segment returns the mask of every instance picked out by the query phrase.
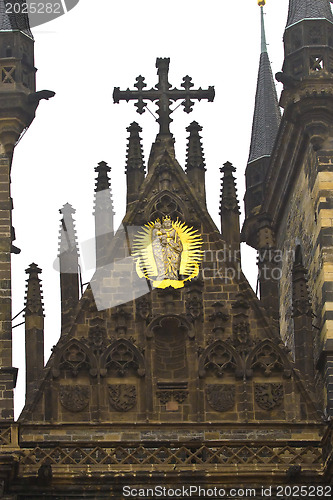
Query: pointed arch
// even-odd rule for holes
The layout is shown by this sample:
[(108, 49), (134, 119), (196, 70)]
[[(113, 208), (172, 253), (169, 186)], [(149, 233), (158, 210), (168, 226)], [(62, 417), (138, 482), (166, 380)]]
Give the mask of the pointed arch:
[(169, 328), (178, 329), (183, 332), (187, 334), (190, 338), (194, 338), (194, 333), (192, 325), (189, 322), (184, 316), (180, 316), (175, 314), (168, 314), (155, 317), (148, 326), (147, 335), (148, 339), (149, 338), (153, 337), (154, 333), (156, 333), (161, 330), (166, 330)]
[(52, 373), (55, 378), (59, 377), (61, 371), (68, 370), (70, 371), (73, 377), (76, 377), (81, 370), (89, 370), (90, 375), (95, 376), (97, 375), (97, 361), (95, 356), (89, 347), (78, 339), (72, 338), (63, 345), (64, 346), (54, 348), (56, 352), (53, 365)]
[(254, 370), (258, 369), (262, 371), (265, 376), (269, 377), (272, 373), (277, 371), (283, 374), (284, 377), (289, 378), (292, 372), (292, 365), (285, 352), (281, 348), (281, 347), (269, 339), (265, 339), (256, 346), (250, 353), (246, 362), (246, 377), (252, 377), (254, 373)]
[(143, 377), (145, 374), (145, 361), (143, 355), (133, 343), (126, 339), (118, 339), (111, 343), (111, 344), (101, 356), (101, 375), (106, 376), (109, 371), (113, 372), (116, 376), (123, 377), (127, 375), (129, 371), (134, 371), (139, 377)]
[(212, 372), (218, 377), (222, 377), (226, 370), (230, 369), (234, 371), (236, 377), (242, 377), (244, 370), (243, 363), (240, 356), (232, 346), (224, 341), (220, 340), (216, 340), (206, 348), (199, 358), (199, 377), (204, 378), (210, 370)]

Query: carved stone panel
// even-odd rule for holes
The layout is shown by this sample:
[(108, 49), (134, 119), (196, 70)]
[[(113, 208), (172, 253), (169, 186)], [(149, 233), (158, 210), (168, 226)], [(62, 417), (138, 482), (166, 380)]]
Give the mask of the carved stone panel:
[(151, 317), (151, 302), (145, 297), (141, 297), (136, 303), (136, 310), (137, 316), (141, 319), (146, 321), (148, 323)]
[(188, 391), (186, 390), (161, 390), (156, 392), (156, 394), (161, 403), (161, 404), (165, 404), (173, 399), (175, 401), (180, 404), (184, 402), (186, 399), (188, 395)]
[(89, 329), (88, 338), (88, 342), (91, 347), (95, 353), (100, 353), (105, 349), (106, 345), (106, 332), (105, 323), (102, 318), (97, 317), (92, 321), (92, 325)]
[(137, 393), (135, 385), (127, 384), (113, 384), (108, 386), (109, 400), (111, 407), (117, 411), (121, 412), (125, 412), (131, 410), (135, 406), (137, 398)]
[(217, 340), (209, 345), (200, 356), (199, 365), (199, 376), (202, 377), (206, 376), (208, 372), (214, 373), (218, 377), (222, 377), (226, 371), (232, 371), (237, 376), (239, 376), (241, 372), (241, 361), (239, 355), (234, 348), (221, 340)]
[(266, 383), (262, 384), (255, 384), (255, 398), (257, 405), (266, 410), (272, 410), (277, 407), (280, 406), (283, 400), (284, 394), (283, 388), (283, 384), (279, 383)]
[(188, 299), (186, 303), (186, 308), (187, 316), (190, 321), (194, 321), (202, 318), (203, 310), (202, 298), (201, 298), (198, 293), (197, 295), (193, 295), (188, 297)]
[(52, 373), (55, 378), (60, 376), (61, 371), (68, 371), (72, 377), (77, 377), (80, 371), (88, 370), (91, 376), (97, 376), (96, 358), (91, 349), (89, 349), (85, 343), (77, 339), (72, 339), (69, 341), (64, 343), (60, 348), (56, 346), (53, 350), (55, 354), (53, 364)]
[(284, 354), (280, 347), (275, 345), (270, 341), (266, 340), (259, 344), (258, 344), (249, 356), (247, 363), (247, 372), (248, 376), (252, 376), (254, 371), (259, 370), (267, 377), (271, 376), (273, 372), (279, 371), (283, 373), (284, 377), (290, 377), (291, 373), (290, 367), (287, 362)]
[(85, 385), (60, 385), (59, 390), (59, 397), (61, 405), (66, 409), (71, 412), (80, 412), (84, 410), (87, 406), (89, 402), (90, 395), (89, 386)]
[(222, 412), (230, 410), (234, 407), (235, 403), (235, 385), (229, 384), (207, 384), (205, 389), (206, 393), (207, 400), (209, 404), (213, 409), (217, 411)]
[(123, 377), (128, 375), (132, 371), (141, 377), (145, 375), (144, 359), (141, 353), (133, 344), (133, 343), (126, 339), (122, 339), (112, 343), (108, 350), (103, 353), (101, 361), (101, 372), (102, 376), (105, 376), (108, 370), (112, 372), (117, 376)]
[(224, 308), (224, 304), (220, 302), (217, 302), (213, 304), (214, 309), (214, 313), (209, 316), (209, 321), (213, 322), (213, 326), (212, 331), (217, 334), (221, 334), (224, 332), (225, 328), (225, 323), (228, 321), (229, 317), (229, 313), (228, 315)]
[(156, 394), (161, 403), (161, 404), (165, 404), (171, 400), (172, 396), (172, 392), (167, 390), (163, 390), (165, 391), (157, 391), (157, 393)]

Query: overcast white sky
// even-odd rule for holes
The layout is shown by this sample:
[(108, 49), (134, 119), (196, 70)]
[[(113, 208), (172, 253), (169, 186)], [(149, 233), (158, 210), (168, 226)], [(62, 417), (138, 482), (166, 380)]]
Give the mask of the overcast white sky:
[[(208, 208), (215, 222), (219, 225), (218, 209), (220, 192), (219, 169), (225, 161), (231, 161), (237, 169), (239, 196), (242, 204), (245, 182), (244, 174), (248, 155), (260, 49), (260, 11), (256, 0), (240, 0), (233, 2), (222, 0), (170, 0), (166, 2), (127, 0), (123, 2), (111, 0), (80, 0), (78, 6), (61, 18), (33, 29), (35, 40), (35, 64), (37, 68), (37, 90), (48, 89), (57, 92), (53, 100), (41, 102), (34, 122), (15, 150), (12, 173), (13, 221), (16, 232), (16, 244), (23, 252), (12, 257), (13, 279), (13, 316), (23, 308), (25, 289), (25, 270), (31, 262), (36, 262), (42, 269), (45, 310), (45, 343), (47, 360), (52, 347), (59, 339), (60, 309), (59, 275), (54, 268), (58, 247), (59, 209), (68, 201), (76, 210), (76, 225), (80, 244), (92, 239), (94, 232), (92, 210), (95, 179), (94, 167), (103, 159), (111, 166), (113, 196), (116, 214), (116, 227), (120, 224), (125, 208), (125, 155), (128, 134), (126, 128), (134, 119), (143, 127), (143, 143), (146, 159), (158, 129), (151, 114), (137, 115), (133, 103), (112, 104), (112, 93), (115, 86), (132, 88), (138, 74), (145, 76), (149, 88), (157, 83), (155, 57), (171, 57), (169, 83), (179, 88), (183, 76), (190, 74), (196, 87), (216, 86), (215, 103), (198, 102), (189, 116), (180, 108), (175, 112), (171, 126), (176, 140), (177, 160), (184, 166), (187, 133), (184, 128), (194, 119), (201, 124), (207, 169), (206, 173)], [(288, 0), (267, 0), (265, 9), (266, 35), (273, 74), (281, 70), (283, 59), (282, 37), (287, 18)], [(14, 329), (14, 366), (19, 367), (19, 379), (16, 394), (15, 411), (18, 416), (24, 402), (24, 325)], [(243, 267), (254, 287), (256, 271), (253, 253), (243, 252)], [(83, 257), (83, 281), (88, 282), (93, 272), (87, 252)], [(21, 315), (13, 324), (23, 320)], [(149, 104), (153, 112), (156, 106)]]

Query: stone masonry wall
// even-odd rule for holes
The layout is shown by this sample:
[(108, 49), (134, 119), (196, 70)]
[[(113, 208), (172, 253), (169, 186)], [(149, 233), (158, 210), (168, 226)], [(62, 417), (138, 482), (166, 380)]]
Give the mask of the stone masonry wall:
[(1, 156), (0, 159), (0, 419), (13, 419), (13, 380), (12, 359), (11, 320), (11, 271), (10, 267), (11, 257), (11, 216), (10, 179), (10, 160), (5, 156)]

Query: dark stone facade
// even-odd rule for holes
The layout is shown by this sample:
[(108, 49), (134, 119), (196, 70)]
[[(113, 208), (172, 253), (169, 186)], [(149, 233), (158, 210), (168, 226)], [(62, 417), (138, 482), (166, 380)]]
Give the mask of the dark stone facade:
[[(257, 487), (257, 498), (261, 498), (260, 487), (272, 487), (271, 498), (277, 495), (277, 485), (322, 485), (332, 481), (332, 427), (328, 417), (332, 412), (332, 345), (330, 300), (333, 266), (331, 259), (331, 192), (333, 188), (331, 139), (329, 134), (332, 103), (330, 90), (332, 75), (325, 72), (322, 79), (305, 75), (297, 90), (286, 83), (281, 102), (286, 109), (274, 148), (265, 165), (266, 177), (261, 179), (259, 203), (247, 196), (250, 209), (242, 234), (245, 239), (259, 250), (259, 269), (268, 268), (268, 276), (260, 275), (260, 299), (255, 295), (243, 274), (239, 254), (239, 208), (232, 164), (224, 163), (221, 202), (221, 232), (207, 212), (204, 187), (197, 182), (204, 182), (205, 165), (198, 123), (191, 123), (186, 171), (176, 161), (168, 113), (160, 107), (160, 131), (152, 148), (146, 173), (137, 123), (131, 125), (127, 156), (127, 211), (120, 228), (113, 234), (113, 215), (108, 166), (102, 161), (96, 169), (96, 231), (97, 259), (96, 272), (80, 299), (78, 257), (72, 207), (63, 207), (59, 250), (62, 300), (62, 325), (60, 338), (45, 366), (43, 362), (43, 312), (38, 266), (30, 265), (25, 310), (27, 357), (27, 401), (18, 422), (13, 421), (13, 389), (16, 370), (11, 367), (10, 252), (12, 240), (8, 144), (3, 149), (0, 184), (2, 196), (0, 210), (2, 218), (0, 333), (0, 498), (12, 499), (124, 498), (123, 487), (194, 485), (208, 488)], [(190, 280), (178, 267), (178, 279), (164, 288), (155, 285), (137, 249), (138, 233), (168, 218), (198, 233), (202, 242), (202, 261)], [(190, 247), (183, 233), (182, 259)], [(158, 71), (166, 71), (167, 60), (158, 60)], [(279, 281), (273, 276), (277, 267), (282, 272)], [(289, 256), (279, 262), (279, 252)], [(0, 100), (5, 91), (0, 82)]]

